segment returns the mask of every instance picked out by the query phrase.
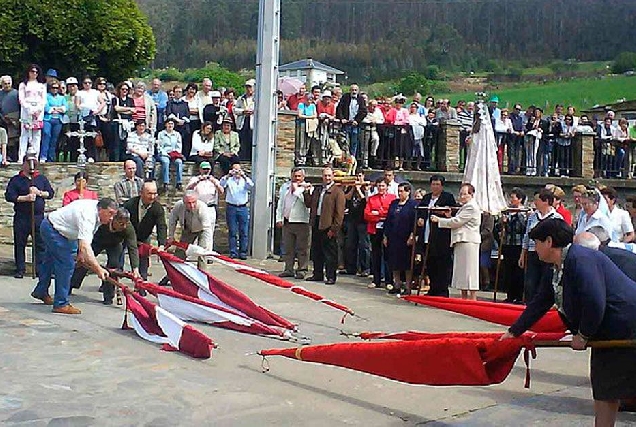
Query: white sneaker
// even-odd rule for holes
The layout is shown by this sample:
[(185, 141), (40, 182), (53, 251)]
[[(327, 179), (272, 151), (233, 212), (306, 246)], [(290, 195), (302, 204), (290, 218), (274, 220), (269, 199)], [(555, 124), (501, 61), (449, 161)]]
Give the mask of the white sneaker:
[(40, 158), (39, 163), (46, 163), (47, 160), (45, 159), (41, 159)]
[(90, 156), (87, 160), (88, 163), (93, 163), (96, 161), (91, 157)]

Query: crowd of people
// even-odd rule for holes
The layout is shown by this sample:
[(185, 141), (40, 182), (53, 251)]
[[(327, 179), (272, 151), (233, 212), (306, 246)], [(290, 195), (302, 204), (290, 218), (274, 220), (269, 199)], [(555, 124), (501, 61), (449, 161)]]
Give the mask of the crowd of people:
[[(45, 203), (56, 195), (54, 186), (38, 169), (38, 159), (25, 154), (20, 172), (9, 180), (4, 198), (14, 205), (13, 230), (16, 271), (14, 277), (20, 279), (24, 277), (26, 269), (26, 249), (28, 238), (32, 237), (35, 260), (34, 273), (40, 279), (32, 294), (33, 297), (53, 306), (53, 311), (66, 314), (79, 314), (79, 310), (71, 305), (69, 299), (73, 289), (79, 288), (88, 270), (92, 270), (103, 280), (109, 273), (96, 262), (95, 256), (101, 253), (107, 254), (107, 268), (124, 269), (124, 253), (128, 252), (130, 268), (134, 275), (147, 279), (150, 255), (140, 253), (137, 249), (139, 243), (150, 243), (155, 237), (160, 249), (177, 247), (171, 242), (195, 243), (208, 251), (212, 250), (217, 217), (217, 207), (221, 196), (225, 196), (226, 214), (229, 236), (229, 253), (232, 258), (247, 259), (249, 240), (249, 213), (248, 202), (254, 183), (242, 168), (239, 161), (230, 162), (227, 172), (217, 178), (212, 174), (213, 166), (209, 161), (201, 161), (198, 174), (189, 179), (182, 198), (171, 207), (165, 207), (158, 199), (158, 185), (153, 179), (137, 177), (137, 164), (132, 158), (123, 162), (123, 178), (113, 184), (114, 199), (100, 197), (97, 191), (88, 190), (89, 177), (84, 170), (74, 175), (74, 188), (64, 192), (62, 207), (45, 216)], [(103, 303), (109, 305), (113, 303), (114, 287), (104, 281), (100, 290), (103, 294)], [(55, 295), (51, 298), (49, 290), (52, 275), (55, 275)]]
[[(299, 131), (295, 164), (300, 166), (310, 164), (322, 165), (329, 158), (338, 135), (346, 135), (346, 148), (362, 167), (390, 167), (398, 169), (435, 170), (435, 158), (440, 142), (441, 124), (451, 119), (460, 124), (460, 168), (463, 168), (476, 104), (460, 99), (453, 107), (448, 99), (436, 99), (432, 96), (423, 97), (417, 92), (409, 103), (401, 93), (392, 98), (372, 99), (353, 83), (349, 92), (343, 94), (339, 87), (323, 91), (321, 86), (313, 86), (309, 92), (304, 86), (286, 99), (279, 92), (279, 109), (297, 111)], [(636, 147), (636, 126), (630, 126), (626, 119), (616, 120), (614, 112), (608, 110), (604, 116), (577, 115), (575, 107), (557, 104), (551, 112), (533, 105), (525, 107), (517, 103), (510, 109), (500, 107), (498, 96), (491, 96), (488, 107), (498, 147), (498, 163), (500, 172), (507, 174), (524, 174), (530, 176), (570, 176), (573, 172), (573, 142), (577, 132), (595, 133), (595, 171), (597, 176), (610, 177), (633, 177), (632, 147)]]
[[(635, 232), (636, 210), (631, 200), (621, 208), (617, 191), (610, 187), (588, 188), (579, 184), (572, 189), (574, 204), (569, 210), (565, 205), (566, 193), (562, 188), (549, 184), (529, 197), (518, 187), (508, 193), (509, 208), (496, 218), (480, 209), (473, 199), (475, 188), (469, 184), (462, 184), (456, 200), (454, 195), (444, 189), (445, 179), (441, 174), (430, 177), (430, 190), (415, 189), (407, 182), (397, 182), (394, 170), (388, 169), (372, 182), (367, 181), (363, 170), (358, 170), (354, 181), (340, 179), (329, 166), (323, 169), (321, 184), (306, 183), (304, 170), (297, 166), (292, 172), (290, 181), (281, 186), (276, 213), (276, 226), (282, 229), (281, 259), (285, 266), (280, 276), (335, 284), (338, 274), (356, 275), (366, 280), (369, 288), (385, 288), (391, 294), (410, 294), (413, 289), (425, 288), (430, 296), (449, 296), (449, 286), (462, 290), (462, 297), (476, 300), (476, 290), (490, 289), (496, 279), (507, 292), (506, 302), (521, 304), (534, 298), (546, 264), (539, 259), (534, 242), (529, 236), (534, 227), (547, 218), (563, 219), (576, 233), (591, 232), (606, 246), (624, 249), (636, 260)], [(501, 262), (499, 277), (493, 277), (491, 267), (496, 262)], [(313, 274), (309, 275), (309, 259), (313, 260)]]
[(250, 160), (252, 151), (253, 116), (255, 105), (254, 93), (255, 79), (245, 81), (244, 92), (239, 94), (234, 88), (214, 88), (212, 80), (205, 78), (200, 85), (191, 82), (184, 87), (178, 84), (165, 91), (160, 80), (155, 77), (148, 88), (145, 82), (128, 80), (114, 84), (101, 77), (92, 80), (91, 76), (62, 78), (54, 68), (44, 73), (38, 64), (30, 64), (16, 89), (12, 78), (7, 75), (0, 77), (0, 145), (3, 165), (11, 161), (21, 162), (29, 146), (33, 148), (40, 162), (77, 161), (81, 139), (84, 143), (88, 163), (102, 160), (114, 162), (132, 160), (136, 163), (138, 176), (144, 176), (144, 171), (154, 171), (155, 162), (162, 165), (160, 192), (168, 187), (170, 164), (176, 169), (175, 187), (182, 189), (182, 165), (185, 160), (220, 162), (225, 172), (229, 170), (232, 162), (238, 160)]

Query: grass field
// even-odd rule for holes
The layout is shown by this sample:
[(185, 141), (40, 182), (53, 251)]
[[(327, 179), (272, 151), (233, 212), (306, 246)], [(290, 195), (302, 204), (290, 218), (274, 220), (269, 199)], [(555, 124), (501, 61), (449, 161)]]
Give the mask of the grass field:
[[(596, 104), (605, 104), (615, 102), (623, 97), (628, 100), (636, 98), (636, 76), (606, 76), (602, 78), (586, 79), (575, 79), (561, 82), (535, 83), (526, 85), (520, 84), (515, 87), (498, 90), (490, 90), (490, 95), (496, 94), (499, 98), (501, 107), (511, 107), (517, 102), (521, 103), (524, 107), (533, 104), (551, 110), (555, 104), (574, 105), (578, 111), (591, 107)], [(449, 94), (437, 94), (435, 98), (449, 98), (453, 104), (460, 99), (469, 100), (470, 96), (465, 93), (459, 94), (447, 93)]]

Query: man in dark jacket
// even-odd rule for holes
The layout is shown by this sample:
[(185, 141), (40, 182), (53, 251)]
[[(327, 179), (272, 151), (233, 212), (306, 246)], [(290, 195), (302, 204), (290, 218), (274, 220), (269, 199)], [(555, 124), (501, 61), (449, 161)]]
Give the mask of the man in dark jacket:
[(323, 184), (304, 193), (305, 204), (310, 210), (310, 222), (312, 229), (311, 258), (313, 262), (313, 275), (305, 280), (312, 281), (322, 281), (326, 275), (325, 285), (335, 285), (338, 256), (337, 236), (343, 224), (345, 205), (345, 197), (342, 189), (333, 182), (333, 171), (332, 167), (325, 167), (322, 173)]
[[(167, 237), (167, 226), (164, 209), (157, 199), (157, 184), (153, 181), (147, 181), (143, 184), (141, 195), (132, 198), (125, 203), (123, 207), (129, 211), (130, 215), (130, 221), (136, 233), (138, 242), (143, 242), (148, 243), (154, 229), (156, 228), (157, 238), (160, 249), (164, 248)], [(145, 256), (140, 256), (139, 270), (141, 277), (145, 280), (147, 276), (149, 264), (149, 257)]]
[(450, 245), (450, 229), (440, 229), (436, 223), (429, 222), (432, 207), (456, 207), (456, 201), (451, 193), (444, 191), (445, 178), (440, 175), (433, 175), (430, 179), (430, 188), (431, 192), (426, 194), (421, 201), (418, 208), (418, 227), (421, 227), (418, 242), (424, 255), (426, 273), (430, 281), (430, 288), (428, 295), (449, 297), (448, 287), (451, 282), (452, 270), (452, 255), (453, 251)]
[[(139, 276), (139, 258), (137, 246), (137, 239), (135, 231), (130, 221), (130, 213), (124, 208), (119, 208), (117, 212), (109, 224), (100, 225), (95, 234), (91, 245), (95, 256), (105, 251), (107, 255), (107, 267), (111, 269), (123, 269), (122, 258), (124, 243), (128, 249), (128, 253), (132, 271), (135, 276)], [(71, 288), (79, 289), (88, 271), (89, 270), (83, 265), (77, 263), (71, 279)], [(113, 303), (114, 291), (114, 285), (103, 280), (99, 291), (103, 293), (103, 305), (110, 305)]]
[(40, 235), (40, 224), (44, 218), (45, 200), (54, 198), (54, 191), (48, 179), (37, 170), (37, 160), (33, 159), (33, 171), (28, 158), (25, 155), (21, 171), (10, 179), (6, 189), (5, 199), (14, 204), (13, 230), (14, 234), (14, 256), (16, 267), (15, 278), (23, 278), (26, 267), (26, 258), (25, 253), (28, 237), (32, 232), (32, 224), (35, 230), (35, 236), (31, 236), (35, 243), (36, 259), (36, 273), (40, 270), (40, 263), (44, 258), (44, 247)]
[[(572, 335), (571, 347), (575, 350), (585, 350), (589, 340), (634, 340), (636, 336), (636, 283), (628, 277), (606, 256), (596, 251), (577, 244), (571, 244), (573, 236), (572, 228), (560, 219), (545, 219), (530, 231), (530, 238), (535, 240), (539, 258), (553, 267), (554, 272), (552, 280), (542, 280), (534, 297), (517, 320), (500, 339), (505, 339), (518, 336), (530, 328), (555, 305)], [(590, 367), (595, 414), (595, 426), (611, 426), (615, 424), (620, 399), (629, 399), (636, 396), (636, 348), (592, 348)]]
[[(359, 139), (359, 126), (362, 121), (367, 115), (367, 107), (364, 98), (360, 95), (359, 86), (355, 83), (350, 86), (350, 92), (343, 95), (337, 106), (336, 115), (336, 119), (340, 120), (343, 125), (343, 130), (348, 133), (350, 144), (350, 154), (357, 158)], [(365, 152), (364, 148), (362, 151)]]

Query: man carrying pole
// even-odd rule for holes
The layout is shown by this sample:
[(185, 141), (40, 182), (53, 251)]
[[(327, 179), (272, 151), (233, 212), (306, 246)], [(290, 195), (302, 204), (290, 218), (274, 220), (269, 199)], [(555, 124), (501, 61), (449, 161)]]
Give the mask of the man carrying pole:
[(35, 156), (29, 158), (27, 154), (23, 159), (22, 169), (19, 173), (11, 178), (6, 188), (5, 199), (14, 204), (14, 216), (13, 220), (14, 238), (14, 256), (16, 267), (15, 278), (23, 279), (26, 268), (26, 262), (25, 253), (28, 237), (31, 236), (32, 242), (32, 262), (35, 257), (32, 268), (34, 273), (40, 273), (42, 264), (44, 248), (40, 233), (40, 225), (44, 217), (45, 205), (45, 199), (53, 199), (54, 191), (48, 179), (37, 170), (37, 160)]
[[(636, 336), (636, 283), (629, 278), (608, 258), (599, 252), (576, 244), (572, 245), (573, 237), (572, 228), (561, 219), (550, 218), (540, 222), (528, 235), (535, 241), (537, 254), (542, 261), (552, 266), (554, 275), (543, 275), (537, 291), (517, 320), (500, 339), (507, 339), (519, 336), (531, 327), (555, 305), (566, 325), (573, 334), (571, 346), (575, 350), (585, 350), (589, 341), (635, 340)], [(593, 348), (591, 354), (591, 377), (595, 414), (595, 425), (606, 427), (615, 424), (620, 399), (630, 399), (636, 395), (636, 348), (620, 348), (617, 344), (616, 348)]]

